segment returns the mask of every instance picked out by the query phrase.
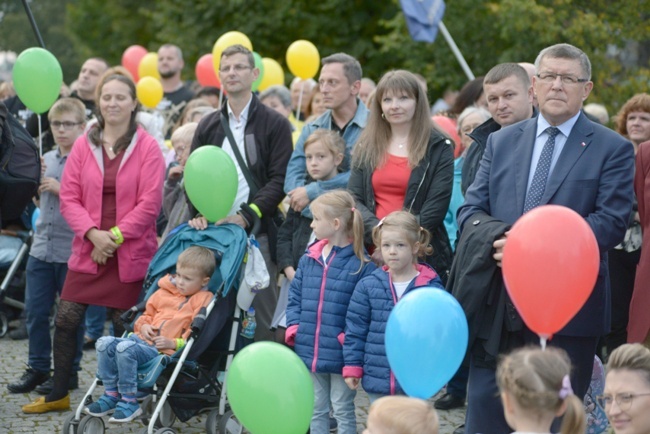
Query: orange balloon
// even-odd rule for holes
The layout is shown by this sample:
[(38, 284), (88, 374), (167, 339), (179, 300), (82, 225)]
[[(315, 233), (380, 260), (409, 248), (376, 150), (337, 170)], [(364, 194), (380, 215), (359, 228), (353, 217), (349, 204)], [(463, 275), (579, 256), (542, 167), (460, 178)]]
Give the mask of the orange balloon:
[(574, 211), (566, 207), (555, 205), (546, 205), (535, 208), (521, 217), (511, 229), (504, 248), (502, 265), (503, 275), (507, 290), (517, 310), (528, 327), (542, 337), (549, 338), (563, 328), (579, 311), (592, 293), (597, 279), (600, 263), (599, 249), (594, 233), (584, 218)]

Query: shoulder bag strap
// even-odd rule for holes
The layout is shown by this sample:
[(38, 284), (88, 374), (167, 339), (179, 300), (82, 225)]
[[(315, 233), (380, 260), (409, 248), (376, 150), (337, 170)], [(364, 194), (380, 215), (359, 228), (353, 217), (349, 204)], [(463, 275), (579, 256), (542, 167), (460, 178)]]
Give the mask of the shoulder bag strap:
[(239, 150), (236, 142), (234, 138), (231, 130), (229, 126), (229, 122), (223, 112), (220, 114), (221, 124), (230, 143), (233, 152), (236, 158), (242, 172), (248, 184), (253, 196), (258, 192), (259, 188), (252, 175)]

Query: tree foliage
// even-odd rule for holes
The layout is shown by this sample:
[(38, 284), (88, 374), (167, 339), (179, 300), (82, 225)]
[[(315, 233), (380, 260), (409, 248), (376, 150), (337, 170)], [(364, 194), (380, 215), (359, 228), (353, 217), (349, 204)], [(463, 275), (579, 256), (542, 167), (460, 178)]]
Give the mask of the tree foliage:
[[(240, 30), (249, 36), (256, 51), (265, 57), (272, 57), (285, 66), (287, 82), (291, 79), (284, 57), (287, 47), (296, 39), (309, 39), (319, 48), (322, 57), (343, 50), (359, 59), (367, 76), (378, 80), (386, 70), (404, 68), (423, 74), (428, 82), (431, 97), (437, 97), (446, 87), (459, 88), (467, 79), (441, 34), (433, 44), (411, 41), (398, 0), (321, 0), (317, 2), (302, 0), (271, 1), (267, 0), (114, 0), (108, 3), (103, 0), (32, 0), (32, 6), (55, 54), (66, 64), (74, 60), (78, 69), (81, 59), (91, 55), (98, 55), (119, 64), (122, 52), (130, 45), (139, 44), (155, 51), (162, 43), (174, 43), (183, 48), (186, 64), (185, 78), (193, 77), (193, 67), (200, 56), (211, 52), (215, 40), (226, 31)], [(447, 0), (444, 23), (476, 76), (484, 75), (495, 63), (510, 61), (533, 61), (543, 47), (559, 42), (568, 42), (582, 48), (592, 59), (595, 88), (589, 101), (606, 102), (613, 111), (635, 93), (646, 91), (650, 73), (648, 58), (650, 54), (650, 0), (627, 0), (623, 2), (603, 0)], [(30, 46), (26, 18), (17, 16), (23, 11), (15, 10), (5, 15), (0, 36), (0, 48), (23, 38), (27, 41), (13, 44), (22, 48)], [(21, 20), (23, 36), (6, 35), (4, 29), (10, 14)], [(0, 0), (0, 7), (14, 2)], [(65, 16), (54, 20), (64, 11)]]

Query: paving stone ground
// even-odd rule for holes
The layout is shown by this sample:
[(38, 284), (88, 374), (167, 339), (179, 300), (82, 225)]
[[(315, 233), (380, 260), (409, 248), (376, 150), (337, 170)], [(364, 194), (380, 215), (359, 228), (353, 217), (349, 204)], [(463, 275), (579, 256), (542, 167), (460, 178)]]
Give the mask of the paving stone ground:
[[(21, 406), (39, 397), (35, 392), (24, 394), (13, 394), (8, 392), (6, 385), (19, 379), (24, 371), (28, 353), (27, 340), (14, 341), (7, 337), (0, 338), (0, 433), (8, 434), (21, 433), (42, 433), (46, 434), (62, 432), (64, 418), (71, 412), (55, 412), (38, 415), (27, 415), (22, 413)], [(73, 409), (77, 406), (92, 382), (96, 366), (96, 357), (93, 351), (85, 351), (82, 363), (82, 370), (79, 374), (81, 388), (71, 393), (71, 402)], [(465, 409), (458, 409), (449, 411), (438, 411), (441, 434), (451, 434), (455, 428), (463, 424)], [(206, 415), (193, 418), (186, 423), (176, 422), (173, 427), (178, 433), (187, 434), (205, 433)], [(358, 433), (364, 431), (369, 404), (367, 395), (361, 390), (356, 397)], [(138, 422), (121, 425), (112, 424), (106, 426), (109, 434), (141, 433), (144, 425)]]

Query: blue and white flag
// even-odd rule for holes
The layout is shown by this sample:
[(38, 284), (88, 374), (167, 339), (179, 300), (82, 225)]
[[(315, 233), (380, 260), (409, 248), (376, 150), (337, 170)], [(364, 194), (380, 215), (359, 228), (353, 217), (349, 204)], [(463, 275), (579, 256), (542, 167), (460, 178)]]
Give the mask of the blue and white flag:
[(443, 0), (400, 0), (403, 12), (405, 16), (408, 29), (413, 40), (432, 43), (435, 39), (438, 31), (439, 24), (442, 20), (445, 9), (445, 4)]

